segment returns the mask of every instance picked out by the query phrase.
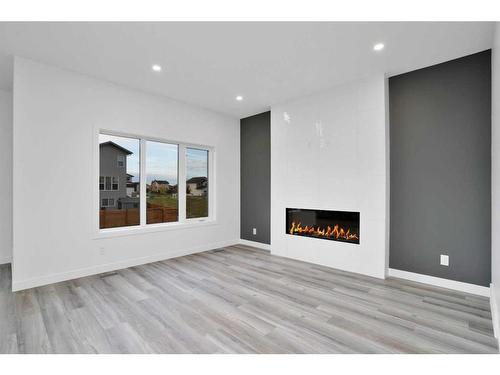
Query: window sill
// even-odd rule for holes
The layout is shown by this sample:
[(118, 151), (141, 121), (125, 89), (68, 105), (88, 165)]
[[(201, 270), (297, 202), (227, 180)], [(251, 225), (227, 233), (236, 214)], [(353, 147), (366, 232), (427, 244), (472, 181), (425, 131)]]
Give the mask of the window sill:
[(150, 224), (146, 226), (136, 226), (113, 228), (98, 230), (98, 233), (94, 237), (94, 239), (102, 239), (126, 236), (135, 235), (139, 235), (151, 233), (194, 228), (209, 226), (213, 226), (218, 224), (216, 220), (207, 219), (205, 220), (197, 220), (189, 219), (189, 221), (181, 223), (178, 222), (170, 223)]

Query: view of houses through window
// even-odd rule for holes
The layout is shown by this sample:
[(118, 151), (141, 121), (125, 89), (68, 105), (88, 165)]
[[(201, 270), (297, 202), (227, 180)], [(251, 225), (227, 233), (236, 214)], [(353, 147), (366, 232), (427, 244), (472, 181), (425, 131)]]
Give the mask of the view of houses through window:
[(146, 172), (147, 224), (178, 221), (178, 145), (150, 141), (146, 141)]
[(140, 140), (131, 138), (113, 136), (101, 134), (99, 136), (99, 153), (100, 157), (99, 174), (99, 197), (100, 203), (99, 217), (100, 229), (109, 228), (139, 225), (140, 221), (140, 200), (139, 196), (140, 190), (140, 162), (139, 160)]
[(193, 218), (208, 217), (208, 151), (206, 150), (191, 148), (186, 148), (186, 218)]
[(99, 138), (99, 225), (100, 229), (141, 225), (140, 173), (141, 169), (140, 153), (145, 152), (143, 171), (145, 176), (146, 193), (145, 198), (145, 224), (153, 224), (179, 221), (179, 195), (185, 194), (186, 214), (186, 219), (209, 217), (208, 182), (209, 150), (185, 147), (184, 159), (186, 168), (181, 175), (186, 181), (185, 191), (179, 192), (178, 184), (179, 176), (179, 145), (157, 141), (143, 140), (145, 150), (141, 150), (141, 139), (101, 134)]

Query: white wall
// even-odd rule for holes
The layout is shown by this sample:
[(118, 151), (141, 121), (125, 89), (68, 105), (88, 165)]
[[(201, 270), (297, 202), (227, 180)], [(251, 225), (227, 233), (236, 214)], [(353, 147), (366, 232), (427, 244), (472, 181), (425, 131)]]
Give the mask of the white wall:
[(492, 309), (494, 322), (495, 332), (498, 336), (500, 325), (500, 314), (498, 314), (500, 303), (500, 206), (500, 24), (496, 23), (493, 47), (492, 52), (492, 145), (492, 179), (492, 231), (492, 284), (491, 288), (492, 298)]
[(0, 174), (1, 178), (0, 189), (0, 264), (11, 262), (12, 252), (12, 93), (0, 90)]
[[(271, 252), (275, 254), (381, 278), (385, 277), (387, 258), (387, 201), (388, 197), (387, 166), (388, 129), (386, 119), (385, 92), (385, 80), (382, 75), (373, 78), (337, 87), (329, 91), (272, 107), (271, 132), (271, 185), (272, 205)], [(360, 211), (360, 245), (295, 236), (285, 234), (285, 207), (356, 211)]]
[[(239, 234), (239, 120), (164, 98), (127, 89), (24, 59), (16, 58), (14, 78), (14, 156), (13, 164), (14, 184), (14, 212), (13, 289), (20, 289), (91, 274), (205, 250), (238, 242)], [(217, 225), (212, 225), (101, 239), (96, 239), (93, 225), (96, 204), (93, 193), (95, 189), (93, 153), (96, 127), (122, 132), (208, 145), (216, 148), (216, 167)]]

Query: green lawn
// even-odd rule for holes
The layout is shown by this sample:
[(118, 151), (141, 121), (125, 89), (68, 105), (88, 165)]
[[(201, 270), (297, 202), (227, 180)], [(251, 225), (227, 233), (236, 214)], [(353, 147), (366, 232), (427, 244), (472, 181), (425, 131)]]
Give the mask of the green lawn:
[(187, 218), (208, 217), (208, 197), (204, 197), (186, 196), (186, 204)]
[(159, 205), (164, 207), (177, 208), (178, 204), (178, 202), (177, 198), (172, 197), (172, 195), (168, 194), (160, 194), (150, 193), (147, 197), (147, 203), (149, 203)]
[[(186, 198), (187, 214), (187, 218), (208, 217), (208, 197), (188, 196)], [(169, 194), (162, 194), (150, 193), (147, 198), (147, 203), (159, 205), (165, 207), (178, 208), (178, 200)]]

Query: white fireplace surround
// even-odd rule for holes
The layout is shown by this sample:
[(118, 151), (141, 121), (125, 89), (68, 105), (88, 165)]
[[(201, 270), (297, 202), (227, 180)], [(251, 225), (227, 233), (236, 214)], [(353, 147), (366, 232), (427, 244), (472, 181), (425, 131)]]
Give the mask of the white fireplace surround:
[[(273, 254), (297, 259), (380, 278), (385, 278), (388, 256), (388, 121), (386, 107), (386, 78), (382, 75), (343, 85), (322, 93), (281, 104), (271, 107), (271, 250)], [(294, 207), (330, 210), (360, 211), (360, 245), (331, 241), (321, 241), (305, 237), (285, 235), (285, 207)]]

